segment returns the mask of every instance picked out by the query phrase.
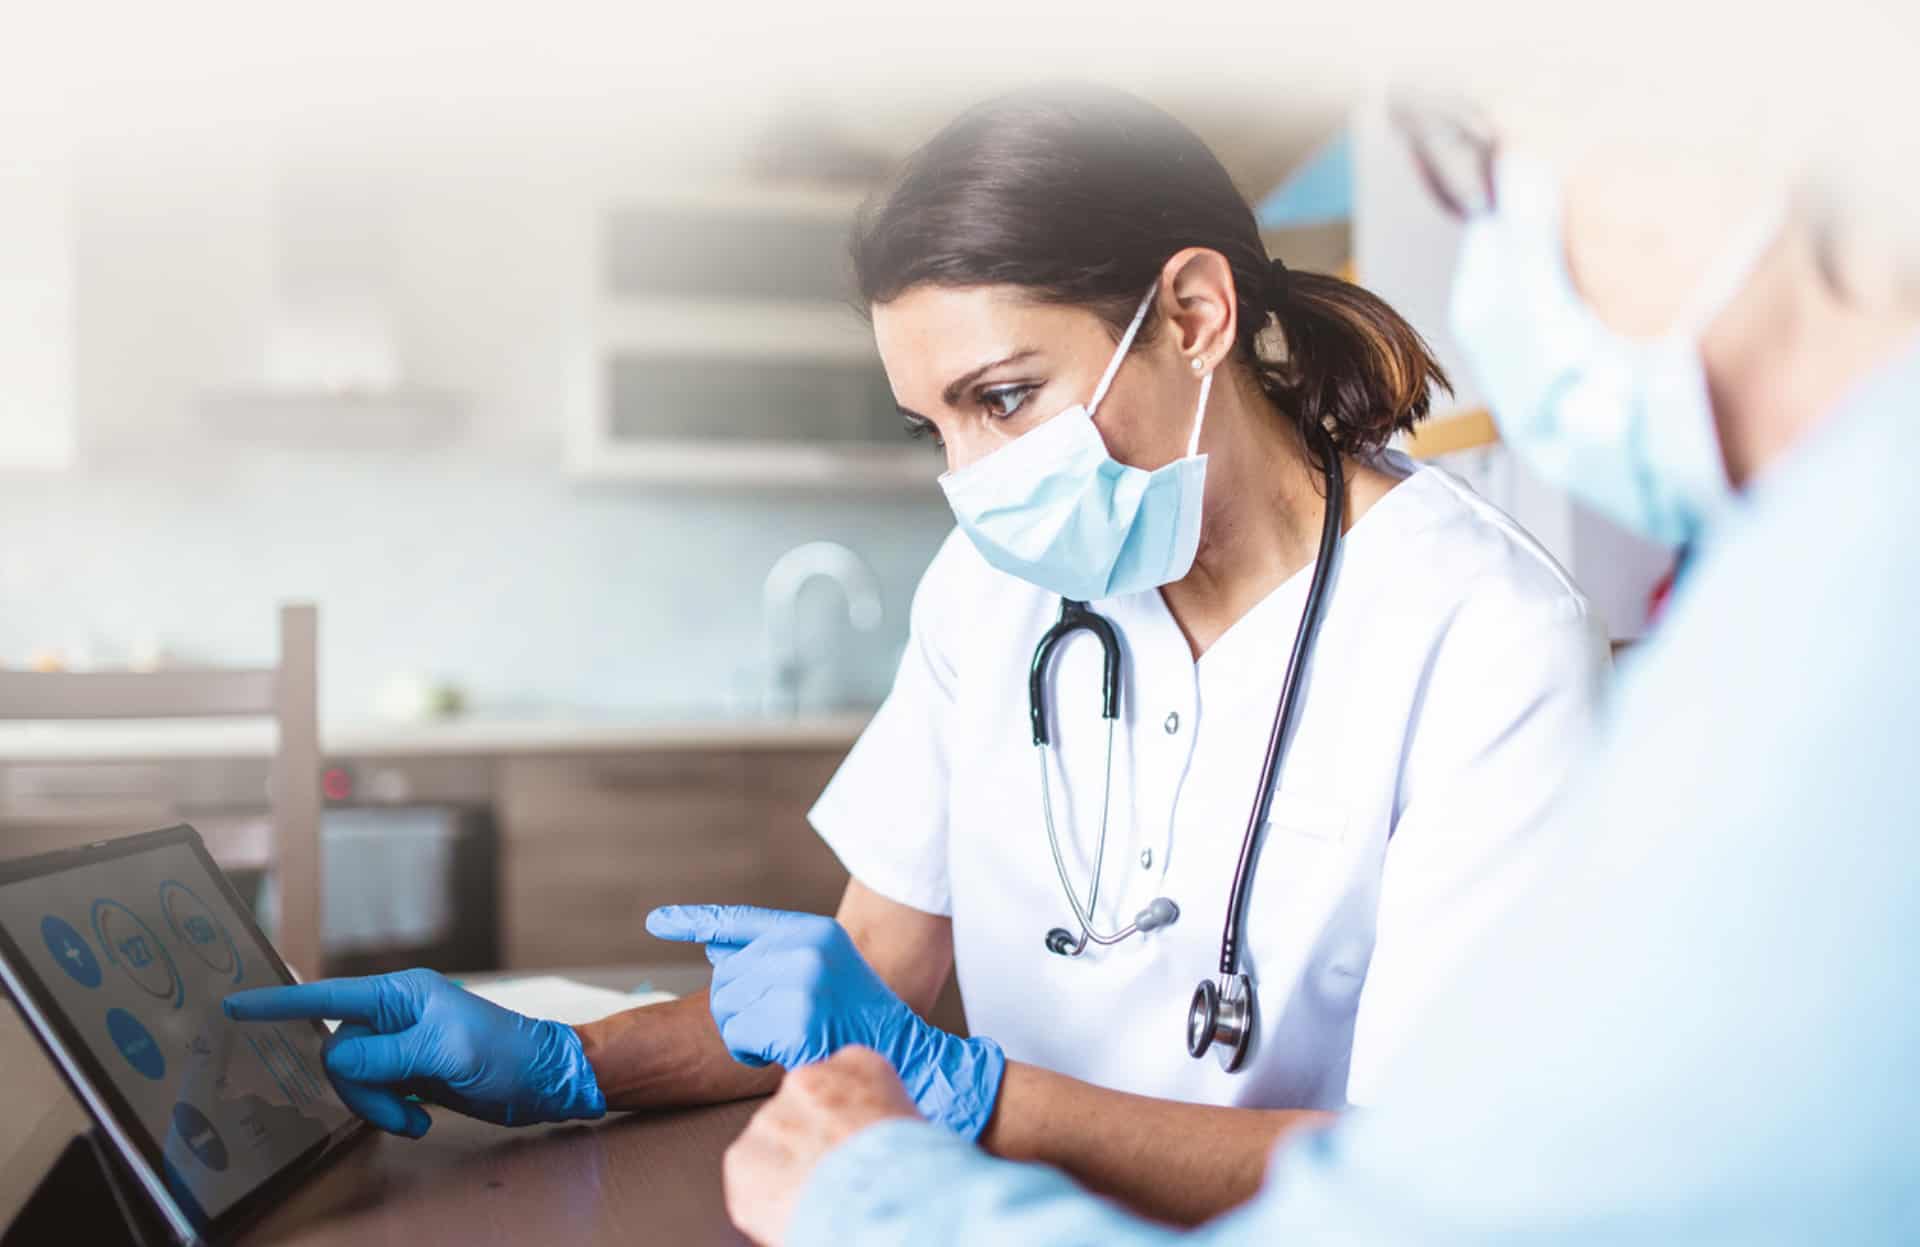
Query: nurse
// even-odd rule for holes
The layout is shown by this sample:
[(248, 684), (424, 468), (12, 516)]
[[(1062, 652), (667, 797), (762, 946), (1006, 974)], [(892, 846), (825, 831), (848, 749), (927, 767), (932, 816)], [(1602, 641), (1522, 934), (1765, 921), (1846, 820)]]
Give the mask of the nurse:
[[(716, 906), (669, 907), (648, 920), (656, 936), (705, 943), (716, 968), (712, 995), (639, 1010), (576, 1030), (509, 1015), (423, 972), (244, 994), (229, 1004), (236, 1017), (343, 1016), (327, 1065), (349, 1103), (389, 1130), (423, 1133), (427, 1114), (394, 1094), (425, 1079), (453, 1107), (511, 1123), (744, 1096), (770, 1090), (779, 1073), (857, 1043), (880, 1051), (928, 1117), (1006, 1157), (1043, 1159), (1155, 1216), (1196, 1220), (1251, 1195), (1277, 1135), (1375, 1097), (1378, 1071), (1420, 1036), (1409, 1021), (1528, 878), (1544, 816), (1587, 735), (1607, 662), (1604, 630), (1564, 571), (1509, 519), (1447, 475), (1385, 448), (1425, 413), (1442, 373), (1408, 324), (1361, 288), (1269, 259), (1248, 206), (1205, 144), (1170, 116), (1116, 91), (1018, 93), (967, 112), (923, 148), (859, 222), (853, 262), (890, 382), (909, 427), (945, 448), (944, 488), (960, 523), (922, 579), (895, 687), (811, 815), (853, 876), (836, 919)], [(1240, 963), (1256, 986), (1255, 1044), (1237, 1072), (1189, 1055), (1182, 1030), (1195, 982), (1214, 975), (1235, 867), (1329, 505), (1344, 533), (1249, 893)], [(1028, 721), (1028, 667), (1066, 600), (1086, 601), (1116, 629), (1121, 659), (1117, 722), (1103, 720), (1103, 650), (1076, 632), (1045, 672), (1052, 749), (1036, 751)], [(953, 1037), (921, 1020), (956, 969), (974, 1038)], [(1150, 911), (1178, 916), (1109, 944), (1085, 940), (1076, 906), (1103, 937)], [(1325, 497), (1326, 455), (1338, 455), (1342, 492)]]
[[(1421, 171), (1466, 232), (1453, 289), (1452, 324), (1516, 454), (1648, 538), (1694, 543), (1698, 557), (1615, 700), (1595, 758), (1554, 818), (1567, 828), (1404, 1044), (1380, 1108), (1281, 1143), (1260, 1196), (1190, 1235), (1127, 1215), (1046, 1167), (996, 1161), (923, 1122), (884, 1060), (854, 1048), (795, 1073), (727, 1153), (728, 1209), (753, 1242), (788, 1247), (1017, 1243), (1025, 1247), (1267, 1247), (1274, 1244), (1909, 1245), (1920, 1240), (1920, 984), (1913, 951), (1920, 946), (1920, 788), (1912, 782), (1920, 731), (1920, 494), (1911, 486), (1920, 389), (1920, 234), (1912, 162), (1891, 163), (1913, 111), (1836, 117), (1787, 75), (1742, 61), (1727, 68), (1735, 133), (1668, 106), (1632, 130), (1607, 130), (1637, 110), (1592, 68), (1568, 70), (1565, 100), (1585, 122), (1507, 108), (1504, 125), (1420, 107), (1405, 121)], [(1745, 127), (1786, 85), (1794, 111), (1822, 120), (1817, 161)]]

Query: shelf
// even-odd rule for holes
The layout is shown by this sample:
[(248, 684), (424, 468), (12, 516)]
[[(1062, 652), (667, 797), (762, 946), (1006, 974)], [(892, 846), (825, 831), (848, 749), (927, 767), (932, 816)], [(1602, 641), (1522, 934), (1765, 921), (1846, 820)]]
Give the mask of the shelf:
[(1415, 427), (1405, 438), (1406, 453), (1417, 459), (1428, 459), (1494, 444), (1500, 440), (1497, 425), (1486, 409), (1468, 409), (1436, 414)]
[(829, 301), (707, 300), (637, 297), (603, 301), (597, 313), (597, 337), (602, 352), (717, 359), (746, 358), (816, 359), (849, 362), (878, 362), (870, 327), (850, 306)]

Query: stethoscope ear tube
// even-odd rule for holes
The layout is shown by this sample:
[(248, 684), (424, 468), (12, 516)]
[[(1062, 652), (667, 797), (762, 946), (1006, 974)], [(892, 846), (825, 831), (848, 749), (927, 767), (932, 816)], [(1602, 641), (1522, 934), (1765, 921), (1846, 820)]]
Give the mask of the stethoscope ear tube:
[[(1063, 598), (1058, 621), (1047, 630), (1037, 647), (1029, 671), (1029, 712), (1040, 770), (1043, 817), (1049, 846), (1059, 882), (1081, 930), (1077, 940), (1063, 928), (1054, 928), (1047, 933), (1046, 948), (1056, 954), (1075, 958), (1082, 954), (1090, 942), (1104, 946), (1119, 943), (1131, 935), (1173, 922), (1179, 910), (1161, 897), (1131, 924), (1112, 934), (1100, 934), (1093, 927), (1108, 836), (1112, 778), (1113, 736), (1118, 716), (1120, 661), (1119, 635), (1111, 623), (1081, 602)], [(1083, 906), (1069, 876), (1054, 822), (1048, 763), (1050, 735), (1047, 723), (1045, 683), (1054, 653), (1062, 642), (1080, 629), (1093, 633), (1103, 649), (1102, 717), (1107, 723), (1106, 759), (1099, 833), (1088, 895)]]
[(1035, 747), (1050, 744), (1050, 733), (1047, 723), (1045, 684), (1052, 658), (1058, 646), (1076, 631), (1085, 630), (1094, 634), (1103, 649), (1102, 717), (1113, 721), (1118, 717), (1121, 651), (1118, 635), (1111, 622), (1078, 601), (1063, 598), (1058, 621), (1049, 628), (1037, 646), (1030, 666), (1028, 682), (1030, 721)]

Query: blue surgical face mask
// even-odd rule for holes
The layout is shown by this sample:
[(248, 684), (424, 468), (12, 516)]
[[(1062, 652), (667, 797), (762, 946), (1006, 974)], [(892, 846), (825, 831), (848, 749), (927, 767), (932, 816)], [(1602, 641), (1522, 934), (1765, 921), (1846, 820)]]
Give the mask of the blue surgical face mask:
[(1776, 216), (1755, 217), (1739, 234), (1672, 329), (1657, 340), (1632, 340), (1607, 327), (1588, 307), (1572, 281), (1564, 259), (1559, 183), (1549, 170), (1510, 154), (1499, 161), (1494, 212), (1469, 224), (1454, 281), (1450, 313), (1452, 330), (1487, 397), (1504, 439), (1535, 471), (1628, 528), (1674, 547), (1693, 542), (1732, 498), (1699, 351), (1699, 337), (1739, 289), (1777, 230)]
[(1203, 376), (1187, 456), (1153, 472), (1119, 463), (1111, 456), (1092, 420), (1152, 305), (1154, 290), (1148, 289), (1087, 405), (1070, 407), (973, 464), (941, 476), (941, 484), (959, 524), (990, 565), (1063, 597), (1088, 602), (1153, 589), (1185, 577), (1197, 552), (1207, 458), (1196, 453), (1212, 375)]

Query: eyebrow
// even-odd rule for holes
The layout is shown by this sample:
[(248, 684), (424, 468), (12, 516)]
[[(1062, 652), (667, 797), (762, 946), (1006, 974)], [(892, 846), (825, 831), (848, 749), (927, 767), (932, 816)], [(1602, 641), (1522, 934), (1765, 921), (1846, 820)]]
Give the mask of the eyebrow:
[(964, 391), (981, 377), (992, 370), (1005, 365), (1020, 362), (1032, 357), (1038, 353), (1035, 349), (1025, 349), (978, 366), (949, 383), (942, 392), (943, 402), (950, 406), (955, 405)]
[[(1037, 350), (1029, 348), (977, 366), (953, 380), (942, 391), (942, 401), (949, 407), (956, 406), (964, 391), (981, 377), (996, 368), (1026, 360), (1038, 354)], [(934, 423), (926, 417), (901, 404), (896, 404), (897, 411), (906, 418), (930, 425)]]
[(955, 405), (964, 391), (981, 377), (996, 368), (1009, 364), (1020, 362), (1032, 357), (1038, 353), (1035, 349), (1025, 349), (978, 366), (949, 383), (942, 392), (943, 402), (950, 406)]
[[(948, 381), (946, 390), (941, 390), (941, 401), (951, 407), (960, 401), (960, 395), (977, 380), (999, 367), (1041, 354), (1031, 347), (1013, 354), (991, 359), (982, 365)], [(929, 428), (934, 423), (904, 403), (894, 403), (895, 410), (911, 421), (918, 421)]]

